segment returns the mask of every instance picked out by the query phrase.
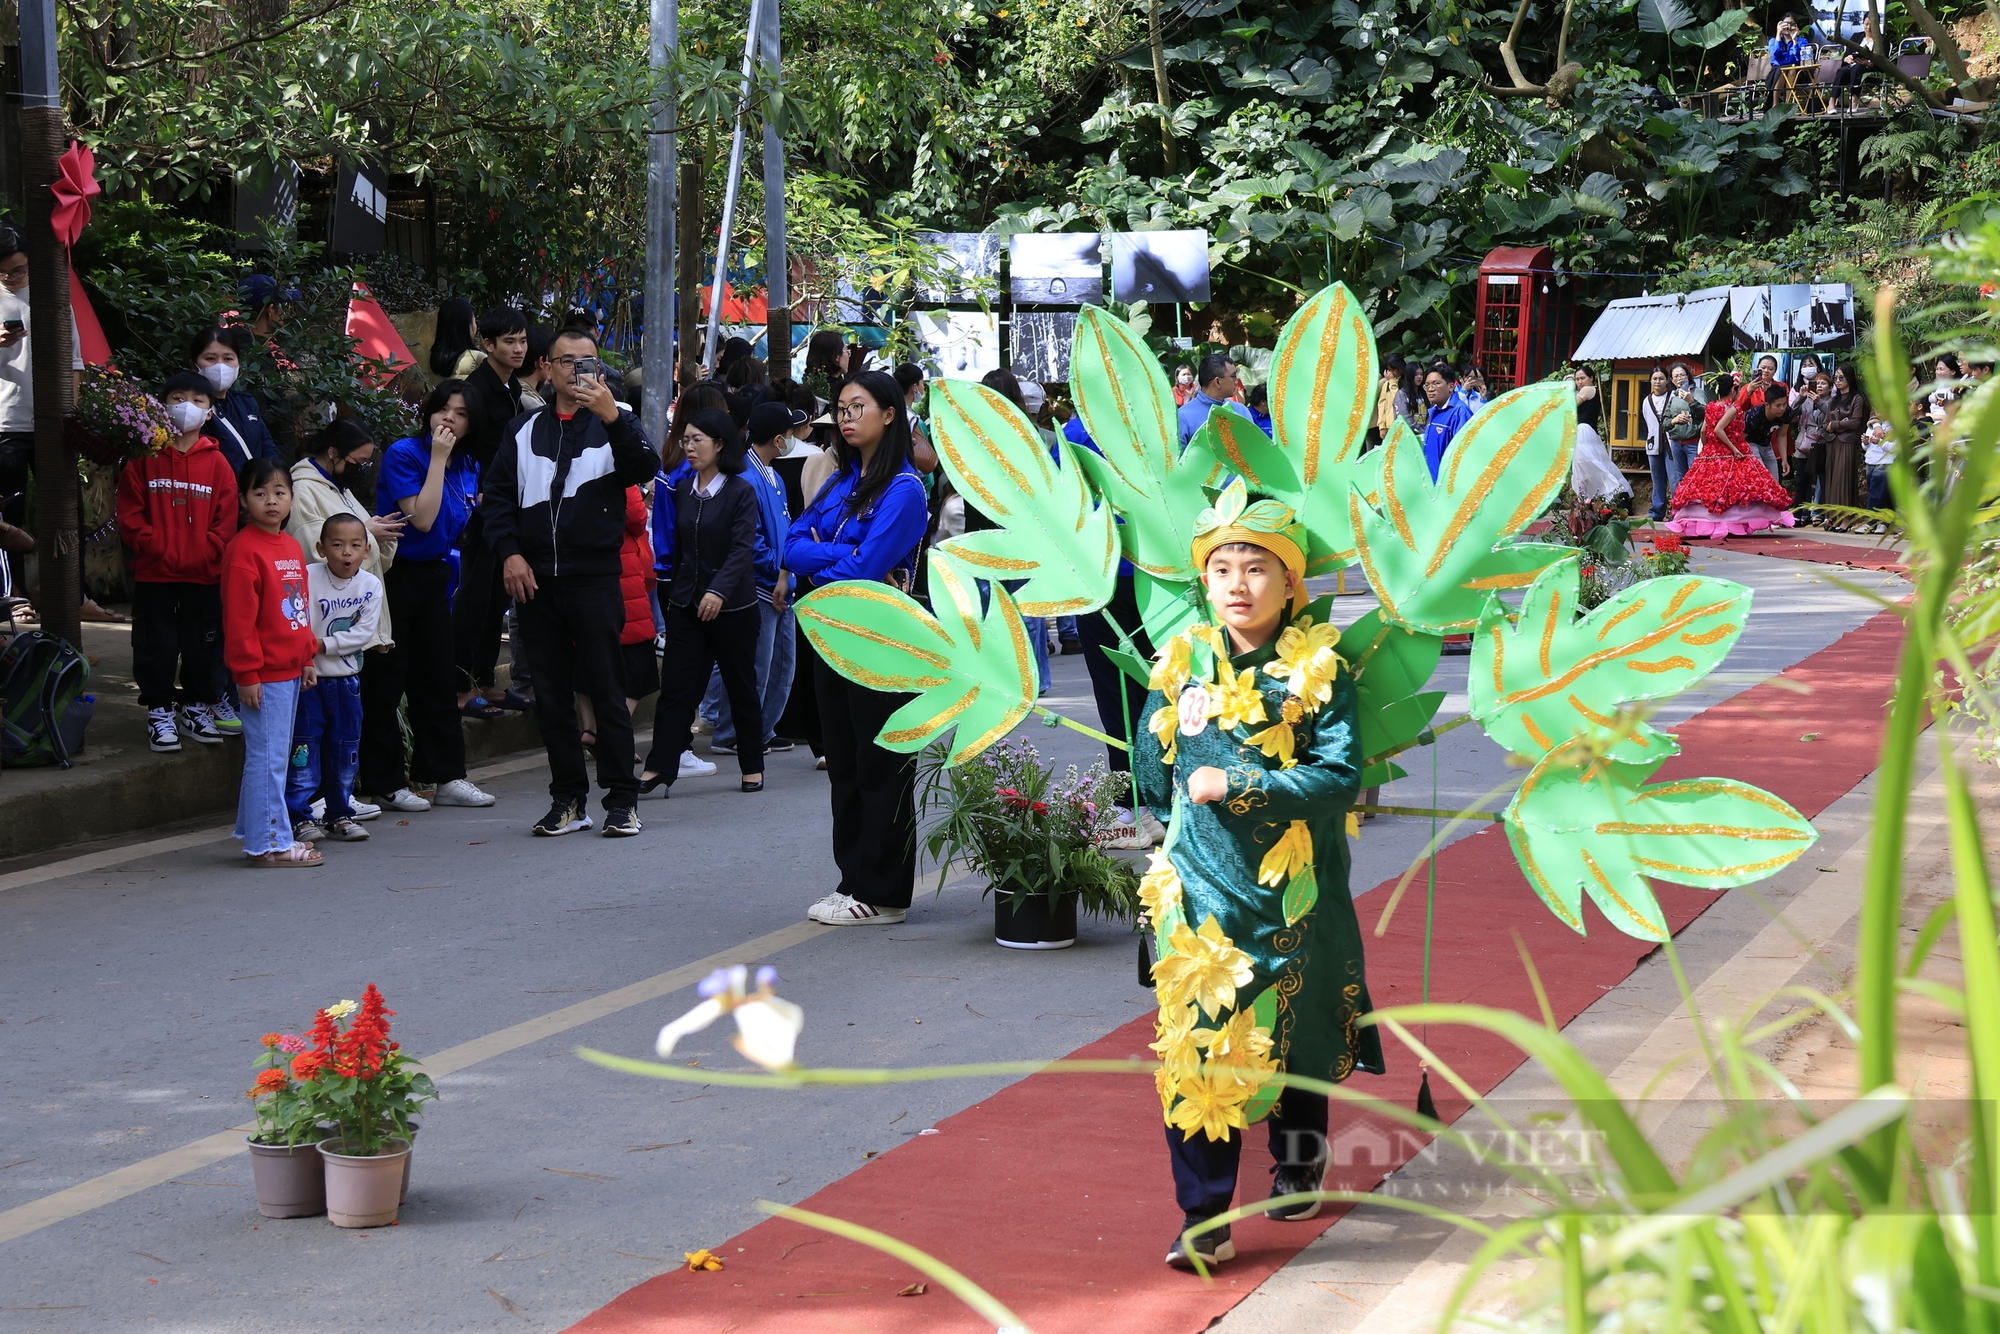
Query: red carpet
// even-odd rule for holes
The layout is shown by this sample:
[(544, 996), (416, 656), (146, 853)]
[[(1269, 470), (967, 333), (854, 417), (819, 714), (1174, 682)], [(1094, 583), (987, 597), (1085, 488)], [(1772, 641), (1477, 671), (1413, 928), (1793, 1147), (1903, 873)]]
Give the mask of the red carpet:
[[(940, 1135), (915, 1138), (803, 1201), (801, 1207), (859, 1222), (924, 1248), (984, 1286), (1041, 1334), (1177, 1334), (1204, 1329), (1335, 1221), (1335, 1210), (1308, 1224), (1274, 1224), (1258, 1216), (1234, 1227), (1239, 1256), (1209, 1287), (1160, 1263), (1179, 1221), (1150, 1077), (1058, 1074), (1031, 1076), (939, 1124)], [(894, 1296), (920, 1276), (874, 1250), (775, 1219), (713, 1248), (728, 1264), (722, 1272), (671, 1271), (635, 1288), (572, 1328), (582, 1334), (704, 1334), (992, 1331), (936, 1283), (921, 1297)], [(1899, 619), (1885, 612), (1783, 674), (1800, 692), (1765, 682), (1679, 727), (1683, 753), (1659, 777), (1714, 774), (1754, 780), (1814, 817), (1874, 769), (1902, 631)], [(1509, 927), (1527, 943), (1559, 1019), (1565, 1024), (1628, 976), (1652, 948), (1612, 929), (1587, 902), (1588, 938), (1560, 926), (1528, 889), (1497, 825), (1453, 845), (1439, 856), (1432, 998), (1536, 1011)], [(1333, 1187), (1368, 1190), (1423, 1145), (1387, 1121), (1372, 1125), (1335, 1106)], [(1418, 883), (1382, 939), (1369, 938), (1369, 971), (1375, 1003), (1387, 1007), (1419, 1000), (1424, 899)], [(1522, 1062), (1515, 1049), (1470, 1030), (1433, 1028), (1432, 1047), (1478, 1090), (1490, 1091)], [(1389, 1076), (1356, 1076), (1349, 1085), (1410, 1106), (1418, 1083), (1413, 1058), (1392, 1043)], [(1150, 1014), (1073, 1054), (1091, 1058), (1143, 1055), (1152, 1035)], [(1677, 933), (1720, 895), (1660, 884), (1658, 897)], [(1250, 1200), (1264, 1195), (1269, 1181), (1262, 1134), (1253, 1130), (1241, 1177)], [(1371, 932), (1387, 895), (1373, 894), (1359, 903), (1364, 929)], [(1450, 1122), (1466, 1108), (1433, 1081), (1441, 1117)]]
[[(1777, 558), (1846, 566), (1859, 569), (1882, 569), (1900, 572), (1908, 569), (1904, 555), (1893, 548), (1823, 541), (1767, 530), (1747, 537), (1733, 537), (1720, 545), (1709, 542), (1690, 542), (1690, 551), (1698, 557), (1703, 551), (1717, 549), (1745, 552)], [(1634, 537), (1643, 540), (1650, 535), (1650, 530), (1634, 530)]]

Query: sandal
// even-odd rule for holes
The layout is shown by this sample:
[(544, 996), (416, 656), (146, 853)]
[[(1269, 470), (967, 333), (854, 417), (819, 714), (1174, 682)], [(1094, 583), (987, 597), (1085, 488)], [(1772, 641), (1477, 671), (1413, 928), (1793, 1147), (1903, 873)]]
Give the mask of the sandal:
[(579, 738), (583, 746), (587, 749), (593, 749), (597, 743), (597, 738), (594, 731), (579, 731)]
[(311, 843), (295, 842), (285, 849), (247, 857), (250, 866), (261, 869), (289, 869), (312, 868), (323, 865), (322, 855)]
[(496, 720), (506, 717), (509, 711), (497, 704), (489, 702), (476, 695), (459, 708), (463, 717), (478, 720)]
[(499, 700), (491, 702), (504, 709), (519, 712), (532, 711), (535, 707), (534, 699), (509, 688)]

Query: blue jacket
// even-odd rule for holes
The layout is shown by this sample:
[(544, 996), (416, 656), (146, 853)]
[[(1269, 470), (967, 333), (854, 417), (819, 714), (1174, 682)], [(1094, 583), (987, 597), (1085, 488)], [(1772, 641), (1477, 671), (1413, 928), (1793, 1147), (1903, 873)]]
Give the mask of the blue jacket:
[[(1062, 429), (1062, 436), (1068, 442), (1102, 456), (1102, 450), (1090, 435), (1079, 413), (1072, 416)], [(1135, 570), (1129, 561), (1121, 557), (1117, 572), (1119, 578), (1132, 578)], [(1114, 519), (1119, 525), (1124, 523), (1123, 517)]]
[[(753, 464), (742, 474), (758, 497), (760, 523), (753, 566), (760, 600), (769, 602), (781, 561), (785, 530), (785, 500), (780, 482), (776, 502), (777, 520), (772, 520), (769, 490)], [(653, 537), (656, 578), (670, 581), (674, 568), (678, 494), (695, 476), (694, 464), (684, 459), (671, 474), (663, 473), (656, 476), (653, 497)]]
[(1184, 448), (1206, 422), (1210, 414), (1216, 407), (1225, 406), (1254, 421), (1247, 407), (1234, 400), (1217, 400), (1198, 390), (1178, 410), (1179, 442)]
[(1443, 458), (1456, 436), (1476, 414), (1460, 394), (1454, 393), (1445, 406), (1432, 410), (1422, 440), (1426, 462), (1433, 480), (1437, 479)]
[(1802, 34), (1787, 42), (1774, 37), (1767, 41), (1767, 53), (1774, 69), (1804, 64), (1811, 60), (1813, 52), (1812, 43)]
[(263, 419), (260, 407), (250, 394), (240, 389), (233, 390), (214, 404), (215, 434), (219, 441), (221, 450), (233, 473), (238, 473), (252, 456), (277, 460), (280, 456), (278, 445)]
[(884, 580), (892, 569), (914, 570), (915, 556), (928, 526), (928, 510), (922, 482), (915, 469), (906, 465), (863, 514), (850, 514), (848, 502), (861, 475), (858, 461), (838, 471), (785, 535), (784, 567), (822, 586), (842, 579)]

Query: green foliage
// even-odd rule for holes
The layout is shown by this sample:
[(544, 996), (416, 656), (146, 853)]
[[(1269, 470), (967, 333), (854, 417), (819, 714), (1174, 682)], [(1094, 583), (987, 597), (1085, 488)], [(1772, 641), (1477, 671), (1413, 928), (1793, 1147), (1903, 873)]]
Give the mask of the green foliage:
[(990, 892), (1009, 895), (1010, 906), (1018, 909), (1029, 894), (1045, 895), (1052, 905), (1063, 893), (1075, 893), (1083, 913), (1128, 921), (1138, 913), (1138, 875), (1130, 863), (1110, 855), (1100, 845), (1114, 834), (1114, 807), (1129, 802), (1130, 775), (1107, 772), (1101, 759), (1083, 774), (1071, 765), (1061, 781), (1026, 742), (1003, 741), (968, 763), (952, 765), (947, 745), (928, 746), (918, 763), (922, 814), (932, 821), (925, 833), (925, 853), (940, 866), (940, 889), (956, 865), (987, 878)]

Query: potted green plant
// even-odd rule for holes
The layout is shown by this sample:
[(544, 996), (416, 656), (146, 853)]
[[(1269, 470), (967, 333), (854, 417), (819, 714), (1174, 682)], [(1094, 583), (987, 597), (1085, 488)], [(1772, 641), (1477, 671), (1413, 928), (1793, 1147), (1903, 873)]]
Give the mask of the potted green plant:
[(1102, 846), (1113, 835), (1114, 810), (1129, 789), (1129, 775), (1106, 772), (1101, 760), (1084, 774), (1071, 765), (1060, 781), (1027, 742), (1003, 741), (966, 765), (947, 766), (948, 748), (938, 744), (926, 750), (920, 769), (927, 853), (940, 864), (940, 890), (954, 860), (986, 878), (994, 898), (996, 943), (1012, 949), (1060, 949), (1075, 944), (1077, 912), (1129, 921), (1138, 909), (1138, 872)]
[(256, 1079), (246, 1094), (254, 1100), (258, 1128), (246, 1138), (252, 1158), (253, 1180), (259, 1211), (266, 1218), (312, 1217), (326, 1211), (323, 1161), (316, 1147), (322, 1136), (313, 1099), (291, 1070), (294, 1059), (308, 1053), (308, 1043), (299, 1035), (268, 1033), (262, 1037)]
[(335, 1135), (317, 1145), (324, 1164), (327, 1215), (338, 1227), (379, 1227), (394, 1222), (406, 1188), (412, 1114), (437, 1095), (430, 1076), (412, 1068), (397, 1043), (389, 1041), (391, 1015), (378, 989), (370, 983), (358, 1004), (348, 999), (320, 1011), (308, 1036), (313, 1048), (294, 1061), (293, 1073), (307, 1082), (317, 1117), (334, 1125)]

